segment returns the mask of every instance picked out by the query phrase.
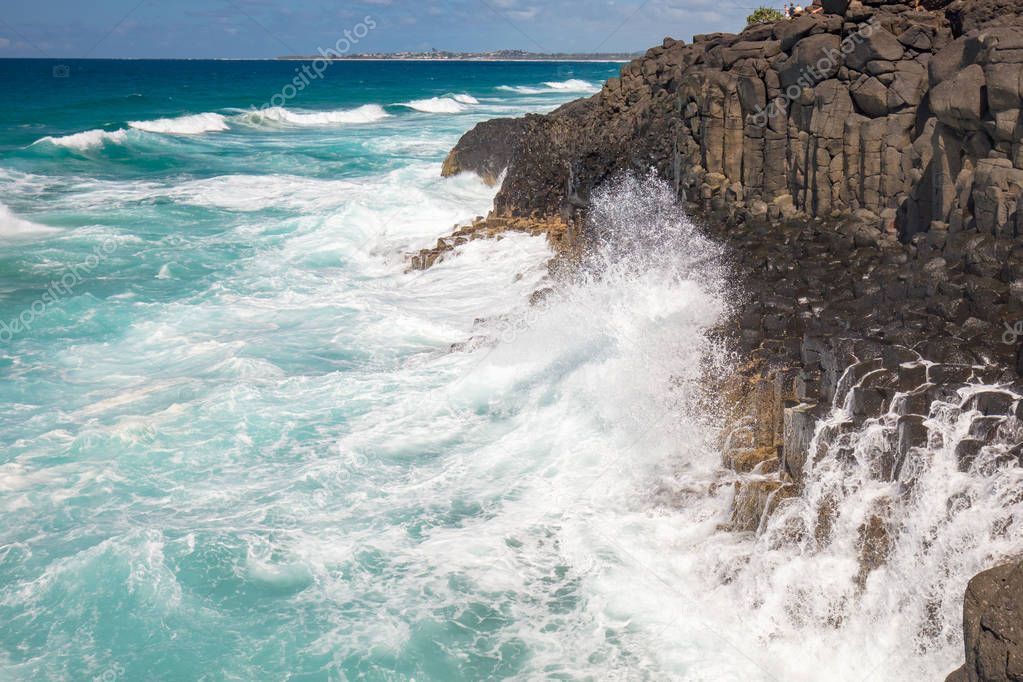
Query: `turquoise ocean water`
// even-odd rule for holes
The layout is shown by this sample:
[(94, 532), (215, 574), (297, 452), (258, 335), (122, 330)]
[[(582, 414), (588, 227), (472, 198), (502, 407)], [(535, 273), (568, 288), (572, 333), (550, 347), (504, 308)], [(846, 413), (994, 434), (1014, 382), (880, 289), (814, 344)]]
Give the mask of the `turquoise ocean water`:
[[(440, 163), (464, 131), (490, 117), (545, 111), (596, 90), (619, 66), (606, 63), (338, 62), (296, 92), (296, 62), (0, 60), (0, 84), (10, 96), (0, 115), (0, 681), (59, 680), (394, 680), (937, 680), (961, 661), (961, 598), (966, 579), (1013, 543), (987, 533), (1023, 515), (1014, 479), (958, 473), (953, 445), (968, 427), (952, 424), (902, 514), (905, 532), (888, 563), (858, 588), (858, 527), (890, 490), (865, 469), (826, 468), (807, 476), (814, 484), (754, 533), (727, 532), (735, 487), (758, 477), (722, 470), (713, 410), (698, 388), (707, 373), (728, 371), (729, 358), (704, 335), (737, 293), (722, 273), (717, 252), (681, 212), (670, 187), (640, 169), (596, 192), (589, 214), (592, 246), (581, 269), (532, 307), (532, 292), (551, 285), (545, 240), (520, 234), (470, 242), (425, 272), (407, 272), (407, 256), (489, 209), (496, 190), (472, 176), (440, 178)], [(821, 550), (811, 542), (817, 499), (843, 499), (834, 542)], [(950, 516), (946, 499), (973, 499), (970, 514)], [(873, 447), (869, 427), (856, 450)]]
[[(322, 680), (599, 679), (659, 669), (660, 655), (639, 645), (631, 595), (606, 590), (616, 529), (588, 518), (619, 506), (636, 481), (617, 472), (636, 434), (619, 426), (626, 388), (604, 396), (607, 381), (650, 371), (629, 351), (674, 305), (620, 289), (593, 287), (591, 304), (528, 317), (526, 300), (546, 277), (547, 244), (523, 235), (462, 247), (458, 256), (424, 273), (406, 273), (405, 256), (489, 209), (494, 191), (473, 177), (439, 178), (440, 162), (464, 130), (489, 117), (544, 111), (596, 90), (617, 64), (338, 62), (282, 106), (266, 108), (299, 68), (293, 62), (0, 60), (0, 82), (18, 101), (0, 112), (0, 543), (0, 678), (19, 680)], [(616, 329), (594, 311), (618, 305), (624, 316)], [(450, 345), (475, 338), (490, 340), (452, 354)], [(663, 446), (647, 446), (649, 462), (663, 461)], [(557, 502), (568, 491), (580, 500)]]

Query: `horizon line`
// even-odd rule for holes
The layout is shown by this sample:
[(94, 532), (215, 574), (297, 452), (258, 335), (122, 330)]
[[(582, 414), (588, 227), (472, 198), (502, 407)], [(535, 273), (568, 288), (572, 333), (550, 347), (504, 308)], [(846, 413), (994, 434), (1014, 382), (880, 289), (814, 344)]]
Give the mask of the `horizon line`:
[[(375, 53), (378, 56), (370, 56), (374, 53), (366, 53), (366, 56), (323, 57), (312, 55), (284, 55), (269, 57), (161, 57), (135, 56), (109, 57), (77, 56), (0, 56), (0, 61), (24, 60), (43, 61), (79, 60), (100, 61), (200, 61), (204, 60), (227, 61), (298, 61), (324, 59), (331, 61), (503, 61), (574, 61), (568, 57), (606, 57), (606, 59), (596, 59), (591, 61), (621, 61), (611, 56), (632, 57), (641, 56), (643, 51), (633, 52), (556, 53), (525, 53), (535, 55), (536, 59), (507, 57), (482, 58), (464, 57), (410, 57), (386, 56), (393, 53)], [(558, 59), (546, 58), (557, 54), (564, 54), (565, 58)], [(478, 53), (466, 52), (465, 55), (487, 55), (482, 52)]]

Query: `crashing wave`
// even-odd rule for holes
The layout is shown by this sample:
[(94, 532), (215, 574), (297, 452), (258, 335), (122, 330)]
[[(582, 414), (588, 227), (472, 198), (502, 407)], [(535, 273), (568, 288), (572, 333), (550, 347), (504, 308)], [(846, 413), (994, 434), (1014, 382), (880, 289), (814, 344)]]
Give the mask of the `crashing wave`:
[(0, 242), (29, 239), (60, 232), (58, 228), (42, 225), (23, 219), (16, 215), (4, 204), (0, 202)]
[(63, 136), (46, 136), (34, 142), (32, 146), (48, 144), (59, 147), (74, 149), (79, 151), (103, 146), (108, 143), (117, 144), (123, 143), (126, 138), (127, 131), (123, 129), (108, 131), (100, 129), (95, 129)]
[(436, 97), (424, 99), (412, 100), (399, 105), (424, 113), (460, 113), (464, 111), (468, 102), (458, 101), (457, 97), (471, 97), (457, 95), (453, 97)]
[(502, 85), (497, 87), (498, 90), (514, 92), (521, 94), (548, 94), (558, 92), (596, 92), (600, 87), (590, 82), (579, 79), (570, 79), (565, 81), (550, 81), (542, 83), (542, 87), (532, 86), (516, 86)]
[(290, 110), (283, 107), (271, 107), (250, 112), (240, 117), (247, 123), (258, 125), (266, 123), (287, 124), (298, 126), (324, 126), (342, 124), (372, 123), (390, 116), (379, 104), (367, 104), (353, 109), (345, 110), (310, 112), (303, 112)]
[(189, 135), (228, 130), (226, 118), (220, 114), (208, 112), (199, 114), (188, 115), (172, 118), (162, 118), (153, 120), (133, 121), (129, 122), (130, 127), (141, 131), (166, 134)]

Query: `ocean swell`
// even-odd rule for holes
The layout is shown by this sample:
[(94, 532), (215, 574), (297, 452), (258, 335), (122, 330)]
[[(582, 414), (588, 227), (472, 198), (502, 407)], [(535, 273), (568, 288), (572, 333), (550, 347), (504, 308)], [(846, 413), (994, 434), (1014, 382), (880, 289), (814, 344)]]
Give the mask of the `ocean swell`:
[[(351, 109), (330, 111), (307, 111), (293, 110), (282, 107), (271, 107), (235, 115), (229, 117), (219, 113), (209, 112), (160, 119), (128, 121), (128, 128), (110, 131), (97, 129), (61, 136), (47, 136), (35, 141), (32, 145), (50, 145), (77, 151), (82, 151), (100, 148), (108, 144), (124, 144), (130, 141), (129, 133), (181, 136), (200, 135), (206, 133), (227, 131), (234, 124), (275, 127), (283, 125), (302, 127), (312, 127), (376, 122), (390, 116), (381, 105), (368, 104)], [(458, 106), (462, 105), (450, 100)]]
[(251, 112), (240, 116), (239, 120), (248, 124), (260, 125), (268, 123), (273, 124), (284, 124), (296, 126), (325, 126), (341, 124), (349, 124), (370, 123), (381, 120), (390, 116), (381, 105), (373, 104), (368, 104), (353, 109), (332, 111), (305, 111), (293, 110), (282, 107), (271, 107)]
[(548, 81), (543, 83), (542, 86), (516, 86), (502, 85), (497, 87), (498, 90), (513, 92), (521, 94), (546, 94), (575, 92), (590, 93), (599, 91), (599, 86), (587, 81), (579, 79), (570, 79), (565, 81)]
[(466, 105), (478, 102), (471, 102), (466, 98), (476, 99), (466, 95), (456, 95), (454, 96), (437, 97), (422, 99), (412, 100), (398, 105), (424, 113), (460, 113), (466, 110)]
[(36, 141), (31, 145), (50, 145), (80, 151), (101, 147), (107, 144), (122, 144), (126, 139), (127, 131), (122, 129), (111, 131), (99, 129), (86, 131), (62, 136), (46, 136)]
[(163, 118), (154, 120), (129, 122), (129, 127), (146, 132), (181, 135), (191, 135), (212, 132), (224, 131), (228, 129), (226, 118), (220, 114), (208, 112), (199, 114), (189, 115), (173, 118)]

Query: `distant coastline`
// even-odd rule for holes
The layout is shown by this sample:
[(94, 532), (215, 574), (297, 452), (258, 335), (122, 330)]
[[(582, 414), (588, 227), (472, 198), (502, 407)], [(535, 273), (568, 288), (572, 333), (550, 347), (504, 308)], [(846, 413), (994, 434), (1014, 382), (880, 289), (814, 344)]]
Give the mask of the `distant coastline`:
[(641, 55), (641, 52), (631, 53), (535, 53), (518, 50), (504, 50), (485, 52), (452, 52), (432, 50), (423, 52), (367, 53), (332, 55), (287, 55), (278, 57), (279, 60), (288, 60), (305, 61), (323, 59), (330, 61), (534, 61), (538, 62), (557, 61), (584, 62), (618, 62), (629, 61)]

